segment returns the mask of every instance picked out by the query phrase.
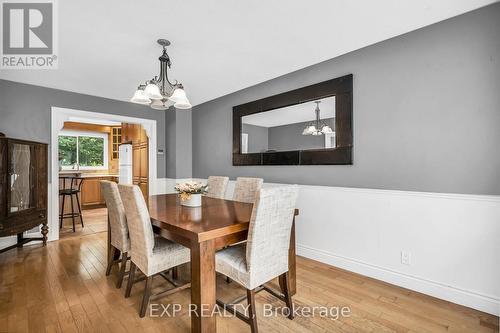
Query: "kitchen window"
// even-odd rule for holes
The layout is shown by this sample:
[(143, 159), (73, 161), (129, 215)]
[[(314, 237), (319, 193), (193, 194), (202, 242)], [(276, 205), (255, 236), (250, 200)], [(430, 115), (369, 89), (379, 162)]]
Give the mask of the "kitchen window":
[(62, 170), (108, 170), (108, 135), (104, 133), (83, 132), (71, 131), (61, 131), (58, 138), (59, 156), (59, 164)]

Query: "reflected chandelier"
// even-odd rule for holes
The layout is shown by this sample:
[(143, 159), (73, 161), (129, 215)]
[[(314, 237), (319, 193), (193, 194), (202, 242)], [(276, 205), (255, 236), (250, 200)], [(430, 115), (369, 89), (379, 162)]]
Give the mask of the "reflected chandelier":
[(304, 129), (302, 133), (302, 135), (312, 135), (316, 136), (326, 134), (332, 134), (333, 132), (332, 128), (325, 123), (321, 123), (320, 116), (320, 110), (319, 105), (322, 101), (315, 101), (316, 105), (315, 111), (316, 117), (315, 121), (307, 125)]
[(167, 71), (171, 66), (171, 62), (166, 50), (166, 47), (170, 45), (170, 41), (163, 39), (158, 39), (157, 43), (163, 47), (163, 51), (160, 57), (158, 58), (160, 62), (160, 71), (159, 75), (139, 86), (131, 99), (131, 102), (147, 105), (156, 110), (166, 110), (172, 105), (178, 109), (190, 109), (192, 106), (187, 98), (183, 85), (176, 80), (174, 83), (170, 82), (168, 78)]

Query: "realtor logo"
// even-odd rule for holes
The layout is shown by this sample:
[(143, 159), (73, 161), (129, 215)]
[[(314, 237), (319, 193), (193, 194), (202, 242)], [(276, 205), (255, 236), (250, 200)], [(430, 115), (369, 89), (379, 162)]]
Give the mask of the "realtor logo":
[(1, 64), (0, 68), (5, 69), (46, 69), (57, 68), (56, 42), (55, 25), (55, 0), (21, 2), (17, 0), (2, 0), (1, 4), (2, 32), (2, 45)]

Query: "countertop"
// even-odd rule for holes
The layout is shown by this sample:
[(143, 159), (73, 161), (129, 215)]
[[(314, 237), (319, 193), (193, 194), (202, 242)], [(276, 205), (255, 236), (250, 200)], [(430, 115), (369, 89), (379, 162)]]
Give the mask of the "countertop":
[(66, 176), (77, 175), (78, 177), (85, 178), (92, 178), (111, 177), (119, 177), (119, 174), (99, 173), (86, 173), (79, 171), (71, 171), (67, 170), (69, 171), (58, 172), (60, 177)]

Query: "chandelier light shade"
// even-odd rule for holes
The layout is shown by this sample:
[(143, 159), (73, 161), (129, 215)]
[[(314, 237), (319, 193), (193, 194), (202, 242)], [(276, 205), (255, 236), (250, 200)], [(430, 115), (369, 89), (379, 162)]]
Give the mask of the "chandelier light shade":
[(139, 86), (130, 101), (139, 104), (148, 104), (152, 109), (161, 110), (166, 110), (173, 104), (176, 109), (190, 109), (192, 106), (187, 97), (182, 84), (177, 81), (171, 83), (168, 78), (167, 71), (171, 66), (171, 62), (166, 50), (166, 47), (170, 45), (169, 41), (165, 39), (158, 39), (158, 44), (162, 46), (163, 51), (160, 57), (158, 58), (160, 62), (160, 71), (159, 75)]
[(333, 131), (330, 126), (327, 125), (323, 126), (323, 127), (321, 131), (324, 134), (332, 134), (333, 132)]
[(311, 135), (316, 136), (326, 134), (333, 134), (334, 132), (331, 127), (324, 123), (321, 123), (320, 114), (320, 110), (319, 105), (322, 101), (315, 101), (316, 105), (315, 112), (316, 118), (314, 122), (310, 124), (306, 125), (302, 133), (302, 135)]
[(152, 109), (159, 110), (164, 110), (168, 109), (169, 106), (165, 105), (164, 100), (160, 99), (155, 99), (151, 102), (150, 106)]
[(143, 85), (142, 87), (140, 86), (135, 92), (132, 98), (131, 99), (132, 102), (140, 104), (150, 104), (151, 102), (151, 100), (145, 95)]
[(147, 84), (144, 90), (145, 95), (149, 98), (152, 99), (162, 99), (163, 97), (161, 93), (160, 88), (154, 83), (150, 83), (148, 84)]
[(169, 98), (172, 102), (186, 101), (187, 99), (186, 93), (182, 87), (178, 87), (180, 88), (176, 88), (173, 93)]
[(192, 106), (187, 99), (186, 101), (178, 102), (177, 101), (174, 105), (175, 108), (180, 109), (191, 109), (192, 107)]

